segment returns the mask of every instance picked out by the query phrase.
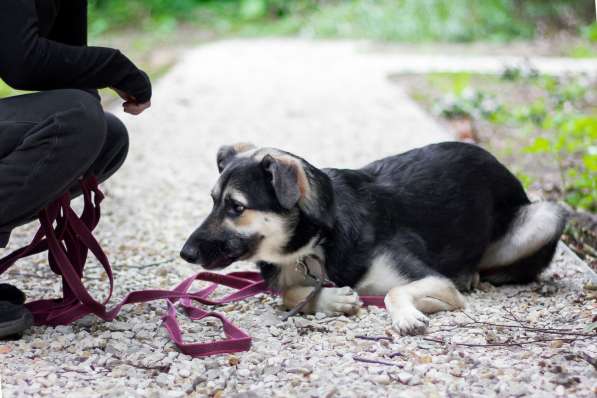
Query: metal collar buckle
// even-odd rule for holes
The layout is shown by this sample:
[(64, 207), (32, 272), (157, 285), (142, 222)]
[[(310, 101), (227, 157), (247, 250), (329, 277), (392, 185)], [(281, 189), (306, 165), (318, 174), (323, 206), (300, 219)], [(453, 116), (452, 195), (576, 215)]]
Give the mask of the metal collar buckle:
[[(313, 281), (318, 285), (323, 286), (334, 285), (333, 282), (328, 279), (325, 273), (325, 269), (321, 259), (314, 255), (310, 255), (301, 257), (296, 261), (295, 268), (297, 271)], [(319, 263), (320, 266), (321, 276), (316, 275), (312, 273), (307, 262), (308, 258), (311, 258)]]

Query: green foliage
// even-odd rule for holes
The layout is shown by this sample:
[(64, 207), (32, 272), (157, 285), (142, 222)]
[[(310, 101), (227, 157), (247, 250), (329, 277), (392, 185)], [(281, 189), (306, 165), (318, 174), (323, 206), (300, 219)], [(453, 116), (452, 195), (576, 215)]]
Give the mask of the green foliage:
[(439, 88), (443, 91), (450, 92), (456, 95), (461, 95), (465, 89), (470, 88), (471, 82), (471, 73), (467, 72), (456, 72), (454, 73), (433, 73), (428, 75), (428, 79), (430, 83)]
[(3, 98), (11, 96), (17, 94), (18, 92), (7, 85), (0, 79), (0, 98)]
[(514, 173), (518, 179), (522, 184), (525, 189), (528, 189), (530, 185), (531, 185), (533, 180), (532, 177), (521, 171), (517, 171)]
[(494, 118), (497, 113), (501, 111), (501, 107), (494, 96), (487, 93), (476, 90), (471, 87), (471, 74), (466, 72), (461, 72), (457, 73), (435, 73), (428, 76), (430, 83), (449, 94), (441, 98), (433, 104), (433, 112), (449, 119), (468, 118)]
[(516, 81), (523, 78), (529, 80), (538, 78), (539, 74), (538, 70), (529, 65), (525, 65), (524, 67), (510, 66), (506, 66), (502, 72), (500, 78), (506, 81)]
[(581, 29), (582, 36), (590, 42), (593, 43), (597, 43), (597, 22), (593, 22), (593, 23), (589, 25), (582, 28)]
[[(206, 29), (212, 29), (219, 33), (264, 34), (297, 34), (320, 37), (354, 37), (393, 41), (459, 41), (486, 40), (501, 41), (524, 38), (530, 38), (534, 35), (538, 21), (547, 21), (558, 26), (566, 25), (568, 20), (581, 21), (587, 18), (585, 12), (592, 0), (554, 0), (547, 2), (536, 0), (518, 1), (512, 0), (279, 0), (90, 0), (90, 33), (97, 35), (114, 28), (143, 28), (153, 30), (171, 30), (179, 22), (194, 22)], [(587, 35), (592, 37), (592, 28), (587, 28)]]
[(435, 112), (449, 119), (468, 118), (484, 118), (488, 119), (494, 117), (495, 114), (500, 111), (501, 106), (492, 95), (467, 87), (460, 94), (454, 95), (449, 95), (444, 97), (434, 104), (434, 110)]
[(589, 324), (588, 324), (584, 327), (584, 331), (587, 332), (592, 332), (597, 330), (597, 322), (593, 322)]
[[(591, 84), (588, 78), (581, 76), (561, 78), (541, 75), (530, 69), (507, 68), (500, 78), (519, 86), (524, 85), (539, 91), (544, 95), (537, 95), (535, 99), (519, 104), (503, 103), (497, 105), (494, 99), (489, 107), (486, 102), (492, 95), (484, 91), (460, 88), (463, 81), (463, 74), (454, 74), (451, 90), (436, 103), (436, 112), (447, 118), (458, 117), (467, 117), (485, 120), (495, 124), (504, 123), (520, 133), (531, 135), (532, 141), (521, 150), (525, 153), (551, 160), (559, 172), (561, 189), (567, 202), (572, 206), (590, 211), (597, 212), (597, 111), (590, 105), (591, 95)], [(530, 184), (530, 177), (521, 173), (517, 173), (525, 185)], [(443, 88), (449, 85), (444, 80)]]
[(129, 0), (125, 1), (115, 0), (89, 0), (89, 31), (91, 35), (98, 35), (110, 29), (119, 28), (132, 28), (137, 29), (142, 28), (154, 30), (156, 28), (163, 29), (168, 26), (172, 27), (176, 25), (177, 21), (189, 20), (192, 16), (190, 13), (203, 2), (196, 0)]
[(259, 18), (264, 16), (267, 12), (267, 0), (241, 0), (240, 3), (240, 16), (247, 20)]
[(597, 50), (594, 48), (588, 45), (584, 44), (578, 44), (570, 49), (570, 51), (568, 51), (567, 55), (573, 58), (593, 58), (597, 57)]
[(588, 114), (583, 113), (579, 110), (579, 106), (585, 99), (587, 95), (587, 84), (581, 79), (559, 80), (552, 77), (542, 79), (540, 84), (546, 89), (549, 95), (546, 101), (538, 100), (522, 110), (518, 119), (519, 123), (529, 125), (541, 134), (535, 138), (531, 144), (524, 149), (527, 153), (550, 156), (557, 165), (560, 172), (561, 182), (565, 195), (565, 200), (570, 204), (575, 207), (593, 211), (597, 211), (597, 114), (592, 113)]
[(238, 30), (241, 25), (261, 24), (268, 20), (275, 21), (295, 12), (302, 12), (305, 7), (318, 1), (253, 0), (129, 0), (125, 1), (117, 0), (89, 0), (90, 28), (91, 35), (97, 35), (113, 29), (141, 28), (153, 31), (157, 29), (167, 32), (172, 29), (180, 22), (190, 22), (200, 24), (203, 28), (212, 29), (220, 33), (228, 33)]
[(460, 0), (361, 0), (338, 2), (332, 7), (323, 8), (304, 24), (303, 31), (319, 36), (330, 37), (367, 37), (381, 40), (416, 41), (454, 41), (465, 42), (479, 39), (492, 40), (509, 40), (513, 38), (530, 38), (533, 33), (533, 25), (517, 19), (511, 1), (491, 0), (482, 1)]

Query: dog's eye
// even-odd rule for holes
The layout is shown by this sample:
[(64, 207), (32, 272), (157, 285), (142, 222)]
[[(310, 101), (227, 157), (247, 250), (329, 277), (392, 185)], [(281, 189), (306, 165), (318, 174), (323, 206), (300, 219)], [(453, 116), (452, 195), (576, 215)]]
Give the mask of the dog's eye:
[(231, 208), (233, 213), (237, 215), (239, 215), (243, 213), (245, 209), (245, 207), (242, 203), (235, 201), (231, 201)]

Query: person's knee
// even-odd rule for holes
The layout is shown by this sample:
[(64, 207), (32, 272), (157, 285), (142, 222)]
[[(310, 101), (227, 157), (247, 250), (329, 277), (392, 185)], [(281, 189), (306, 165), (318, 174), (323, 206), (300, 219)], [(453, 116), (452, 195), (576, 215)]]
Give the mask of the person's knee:
[(60, 131), (61, 137), (65, 144), (71, 147), (74, 155), (92, 161), (100, 152), (107, 138), (107, 124), (104, 112), (98, 99), (89, 93), (81, 90), (71, 89), (57, 91), (58, 97), (64, 111), (59, 113), (56, 117), (61, 127)]
[(103, 182), (117, 171), (122, 165), (127, 157), (129, 145), (129, 138), (127, 130), (124, 124), (115, 116), (109, 113), (105, 113), (105, 117), (107, 125), (107, 133), (105, 142), (101, 152), (87, 173), (93, 174), (98, 177), (101, 182)]
[(124, 154), (128, 153), (129, 143), (129, 137), (127, 129), (123, 122), (119, 118), (114, 115), (110, 113), (106, 112), (105, 117), (107, 125), (106, 145), (110, 145), (111, 147), (118, 148), (119, 152), (124, 152)]
[(127, 156), (129, 148), (129, 137), (127, 129), (122, 121), (111, 113), (106, 113), (105, 116), (107, 123), (107, 134), (105, 146), (110, 146), (115, 154), (113, 161), (109, 168), (115, 170), (119, 168), (125, 160)]

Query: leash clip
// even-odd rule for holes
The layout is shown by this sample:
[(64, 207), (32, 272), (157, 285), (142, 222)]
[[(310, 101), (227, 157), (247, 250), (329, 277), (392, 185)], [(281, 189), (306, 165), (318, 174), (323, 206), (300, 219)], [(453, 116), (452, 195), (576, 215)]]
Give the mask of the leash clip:
[[(307, 278), (312, 280), (316, 285), (321, 286), (332, 286), (335, 284), (325, 276), (325, 271), (324, 266), (319, 258), (312, 255), (308, 256), (300, 257), (296, 262), (295, 267), (296, 271), (302, 274)], [(319, 262), (322, 275), (321, 277), (316, 275), (312, 273), (306, 260), (310, 257), (314, 259)]]

